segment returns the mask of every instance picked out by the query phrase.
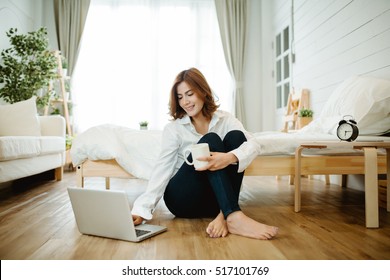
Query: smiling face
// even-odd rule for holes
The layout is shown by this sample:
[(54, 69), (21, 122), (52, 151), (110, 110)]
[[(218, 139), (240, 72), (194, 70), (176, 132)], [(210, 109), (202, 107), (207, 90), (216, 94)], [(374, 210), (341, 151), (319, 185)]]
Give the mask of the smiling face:
[(186, 82), (181, 82), (177, 87), (177, 96), (180, 107), (192, 118), (196, 118), (200, 116), (203, 116), (202, 111), (204, 105), (204, 101), (200, 98), (198, 94), (192, 90)]
[(215, 102), (213, 96), (211, 89), (202, 73), (197, 68), (190, 68), (179, 73), (176, 77), (170, 92), (169, 112), (173, 119), (181, 119), (183, 116), (188, 114), (190, 117), (195, 118), (200, 116), (210, 120), (214, 112), (217, 110), (218, 106)]

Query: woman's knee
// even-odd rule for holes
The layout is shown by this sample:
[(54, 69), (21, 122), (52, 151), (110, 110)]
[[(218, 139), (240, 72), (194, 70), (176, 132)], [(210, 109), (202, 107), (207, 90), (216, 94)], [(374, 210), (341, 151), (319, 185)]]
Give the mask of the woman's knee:
[(206, 134), (199, 140), (199, 143), (208, 143), (210, 147), (210, 151), (220, 152), (224, 152), (224, 145), (222, 140), (219, 135), (213, 132), (210, 132)]
[(224, 139), (237, 139), (242, 141), (246, 141), (247, 140), (244, 133), (242, 131), (238, 130), (231, 130), (233, 131), (229, 131), (226, 135)]
[(203, 143), (218, 142), (222, 142), (222, 140), (218, 134), (213, 132), (210, 132), (206, 134), (199, 140), (199, 143)]
[(237, 148), (243, 143), (247, 140), (244, 133), (242, 131), (238, 130), (232, 130), (227, 133), (223, 141), (223, 142), (225, 146), (229, 151)]

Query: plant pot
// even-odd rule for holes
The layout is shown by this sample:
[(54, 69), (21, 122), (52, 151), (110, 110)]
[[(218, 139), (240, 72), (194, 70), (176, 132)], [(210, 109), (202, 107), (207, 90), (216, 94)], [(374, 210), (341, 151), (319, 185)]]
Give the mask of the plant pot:
[(140, 130), (147, 130), (148, 128), (148, 126), (140, 126)]
[(301, 129), (307, 125), (311, 122), (313, 118), (311, 117), (298, 117), (298, 129)]

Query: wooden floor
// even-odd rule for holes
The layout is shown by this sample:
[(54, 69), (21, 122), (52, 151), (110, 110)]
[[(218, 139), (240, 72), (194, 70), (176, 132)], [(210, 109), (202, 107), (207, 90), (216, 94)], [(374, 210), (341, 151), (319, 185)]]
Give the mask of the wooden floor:
[[(303, 179), (302, 210), (299, 214), (293, 211), (293, 187), (289, 185), (286, 177), (278, 181), (273, 177), (245, 177), (240, 201), (243, 211), (257, 220), (280, 227), (280, 234), (272, 241), (259, 241), (233, 235), (218, 239), (208, 238), (204, 231), (211, 219), (196, 219), (192, 220), (175, 218), (170, 214), (163, 203), (159, 204), (152, 223), (168, 226), (168, 231), (164, 233), (140, 243), (134, 243), (97, 237), (81, 235), (78, 231), (66, 190), (67, 186), (76, 185), (75, 172), (66, 172), (62, 181), (58, 182), (45, 180), (38, 183), (25, 180), (18, 182), (11, 187), (0, 190), (0, 256), (1, 260), (24, 259), (55, 259), (59, 260), (76, 259), (102, 260), (109, 259), (162, 259), (166, 260), (179, 259), (199, 259), (203, 260), (214, 259), (267, 259), (272, 260), (295, 259), (299, 260), (314, 259), (326, 260), (339, 259), (368, 260), (373, 259), (390, 260), (390, 214), (380, 208), (380, 229), (366, 229), (364, 213), (364, 193), (334, 185), (326, 186), (322, 181)], [(113, 179), (111, 185), (113, 189), (127, 190), (131, 202), (146, 188), (146, 181), (132, 179)], [(85, 187), (104, 189), (104, 178), (86, 179)]]

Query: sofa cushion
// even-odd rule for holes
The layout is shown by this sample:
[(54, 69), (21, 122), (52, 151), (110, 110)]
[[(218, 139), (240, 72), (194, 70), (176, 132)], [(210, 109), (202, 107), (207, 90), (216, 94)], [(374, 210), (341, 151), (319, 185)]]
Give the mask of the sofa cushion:
[(63, 137), (49, 136), (33, 137), (35, 136), (5, 136), (0, 138), (0, 161), (5, 161), (17, 159), (26, 158), (49, 154), (57, 153), (65, 151), (65, 140)]
[(41, 149), (40, 146), (40, 142), (38, 137), (29, 136), (5, 136), (0, 138), (0, 161), (13, 160), (13, 159), (33, 157), (39, 155)]
[(35, 96), (30, 99), (12, 104), (0, 105), (0, 136), (41, 136), (40, 125), (38, 120), (36, 104), (36, 98)]
[(56, 153), (60, 152), (64, 152), (66, 146), (64, 137), (52, 136), (43, 136), (39, 137), (40, 140), (41, 150), (40, 154), (42, 155)]

